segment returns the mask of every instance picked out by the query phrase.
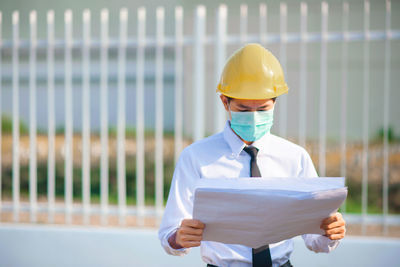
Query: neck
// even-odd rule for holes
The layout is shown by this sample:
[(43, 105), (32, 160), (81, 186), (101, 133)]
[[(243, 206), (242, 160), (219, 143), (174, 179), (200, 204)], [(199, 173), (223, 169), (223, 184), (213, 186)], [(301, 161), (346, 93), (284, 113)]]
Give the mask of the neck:
[(254, 143), (252, 140), (252, 142), (244, 140), (239, 136), (235, 133), (246, 145), (250, 145)]

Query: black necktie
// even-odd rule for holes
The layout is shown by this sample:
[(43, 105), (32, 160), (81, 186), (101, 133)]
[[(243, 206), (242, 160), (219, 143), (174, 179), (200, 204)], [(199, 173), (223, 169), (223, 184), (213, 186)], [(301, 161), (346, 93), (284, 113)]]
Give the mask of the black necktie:
[[(269, 244), (264, 246), (256, 249), (252, 248), (252, 266), (255, 267), (271, 267), (272, 265), (272, 261), (269, 248)], [(261, 174), (257, 164), (257, 158), (258, 150), (256, 147), (250, 146), (246, 146), (243, 150), (250, 155), (251, 159), (250, 163), (250, 167), (251, 177), (261, 177)]]

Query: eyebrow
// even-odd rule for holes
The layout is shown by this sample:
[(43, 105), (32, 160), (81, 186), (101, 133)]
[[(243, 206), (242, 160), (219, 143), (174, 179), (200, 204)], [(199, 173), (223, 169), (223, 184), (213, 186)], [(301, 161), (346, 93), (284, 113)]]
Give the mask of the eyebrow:
[[(253, 108), (242, 104), (238, 104), (239, 109), (240, 108), (246, 109), (250, 109)], [(257, 107), (257, 109), (260, 108), (264, 108), (268, 107), (268, 104), (266, 104), (260, 107)]]
[(247, 106), (242, 104), (238, 104), (238, 107), (241, 108), (245, 109), (249, 109), (251, 108)]

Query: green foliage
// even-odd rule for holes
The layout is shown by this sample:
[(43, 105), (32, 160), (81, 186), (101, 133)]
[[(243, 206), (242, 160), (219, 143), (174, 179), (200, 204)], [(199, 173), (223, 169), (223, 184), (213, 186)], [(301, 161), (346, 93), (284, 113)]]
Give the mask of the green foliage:
[[(362, 207), (362, 191), (361, 180), (356, 177), (347, 177), (347, 184), (349, 192), (346, 204), (346, 212), (353, 213), (361, 213)], [(154, 205), (155, 201), (155, 157), (154, 153), (146, 153), (145, 160), (145, 201), (147, 205)], [(126, 197), (128, 206), (136, 204), (136, 157), (129, 155), (126, 159)], [(382, 182), (370, 181), (368, 185), (368, 213), (382, 213)], [(109, 161), (109, 204), (118, 204), (118, 191), (117, 170), (116, 159)], [(91, 203), (100, 203), (100, 192), (101, 188), (100, 169), (100, 165), (92, 165), (91, 172)], [(389, 187), (389, 212), (393, 214), (400, 214), (400, 183), (392, 183)], [(39, 162), (37, 169), (37, 183), (38, 197), (47, 197), (47, 164)], [(164, 157), (164, 201), (168, 200), (167, 199), (175, 166), (173, 157)], [(7, 166), (3, 165), (2, 174), (2, 193), (5, 198), (11, 198), (12, 186), (12, 166)], [(82, 172), (79, 167), (75, 167), (73, 171), (73, 196), (74, 200), (79, 202), (82, 198)], [(64, 199), (64, 162), (58, 162), (56, 166), (56, 197), (60, 199)], [(20, 171), (20, 183), (21, 197), (28, 198), (29, 194), (29, 165), (22, 165)]]
[[(127, 126), (125, 132), (125, 136), (128, 138), (136, 138), (136, 128)], [(154, 137), (155, 135), (155, 131), (151, 129), (145, 129), (145, 133), (144, 131), (145, 137)], [(115, 127), (110, 127), (109, 129), (109, 133), (110, 137), (116, 137), (117, 135), (117, 128)], [(164, 130), (163, 136), (166, 137), (172, 137), (174, 136), (173, 132)]]
[(394, 130), (393, 126), (389, 126), (387, 130), (385, 130), (382, 126), (378, 131), (378, 132), (375, 136), (377, 137), (375, 138), (377, 142), (382, 142), (384, 137), (385, 133), (387, 134), (388, 140), (390, 143), (395, 142), (399, 142), (400, 140), (400, 136), (397, 136)]
[[(12, 134), (13, 125), (12, 118), (8, 115), (4, 115), (1, 117), (1, 121), (2, 133), (5, 134)], [(28, 128), (25, 123), (24, 123), (21, 121), (19, 122), (20, 134), (27, 134), (28, 132)]]
[[(346, 202), (346, 212), (351, 213), (362, 213), (362, 196), (361, 183), (352, 181), (349, 178), (347, 184), (349, 192)], [(382, 213), (382, 186), (371, 182), (368, 188), (368, 213), (377, 214)], [(391, 208), (391, 212), (396, 213), (400, 213), (400, 206), (396, 207), (392, 205)]]
[[(155, 170), (154, 153), (149, 153), (145, 159), (145, 202), (149, 205), (154, 205), (155, 201)], [(136, 157), (126, 157), (126, 197), (128, 206), (136, 204)], [(115, 161), (109, 161), (109, 204), (118, 204), (118, 192), (117, 167)], [(91, 189), (91, 203), (100, 203), (100, 193), (101, 187), (100, 170), (100, 166), (92, 166), (91, 171)], [(47, 165), (39, 163), (37, 167), (37, 193), (39, 198), (47, 196)], [(55, 183), (55, 189), (56, 197), (60, 199), (64, 199), (64, 164), (60, 162), (56, 164)], [(164, 199), (167, 199), (174, 169), (174, 162), (173, 158), (165, 158), (164, 163)], [(82, 197), (82, 170), (76, 166), (73, 171), (73, 197), (74, 201), (81, 201)], [(12, 166), (7, 167), (3, 165), (2, 180), (2, 192), (4, 196), (11, 198), (12, 186)], [(24, 165), (20, 167), (20, 191), (21, 197), (29, 197), (29, 166)]]

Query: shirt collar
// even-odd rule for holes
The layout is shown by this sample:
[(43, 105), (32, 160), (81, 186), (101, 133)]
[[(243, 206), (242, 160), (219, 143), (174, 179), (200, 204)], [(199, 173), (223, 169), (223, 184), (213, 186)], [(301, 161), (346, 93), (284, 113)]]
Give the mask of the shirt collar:
[(258, 150), (258, 155), (265, 154), (268, 148), (269, 140), (270, 142), (271, 133), (269, 132), (262, 137), (254, 142), (253, 142), (252, 146), (256, 147)]
[[(230, 126), (230, 121), (228, 120), (223, 131), (223, 135), (225, 140), (228, 144), (231, 149), (232, 153), (232, 156), (237, 157), (239, 156), (243, 149), (246, 145), (233, 131)], [(270, 133), (266, 133), (262, 138), (253, 142), (252, 146), (256, 147), (259, 151), (258, 154), (264, 154), (268, 146), (268, 141), (270, 138)]]

